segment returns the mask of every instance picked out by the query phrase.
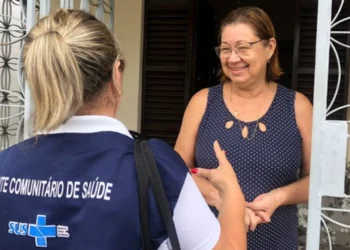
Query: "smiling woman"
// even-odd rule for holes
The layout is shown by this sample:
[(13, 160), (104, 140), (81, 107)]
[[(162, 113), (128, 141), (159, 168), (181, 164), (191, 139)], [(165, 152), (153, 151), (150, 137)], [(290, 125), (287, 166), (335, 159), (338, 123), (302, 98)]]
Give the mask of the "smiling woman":
[[(265, 72), (266, 77), (266, 81), (276, 81), (282, 74), (279, 64), (278, 53), (275, 30), (271, 21), (267, 14), (261, 10), (256, 8), (256, 11), (252, 11), (243, 14), (242, 11), (232, 11), (221, 23), (221, 27), (218, 38), (220, 46), (215, 49), (222, 63), (222, 70), (220, 73), (222, 82), (230, 81), (229, 72), (225, 66), (225, 61), (231, 58), (231, 64), (238, 58), (232, 58), (232, 48), (233, 48), (236, 56), (244, 62), (249, 63), (250, 61), (254, 61), (255, 57), (266, 58), (266, 61), (257, 59), (258, 65), (253, 65), (258, 73), (262, 73)], [(266, 50), (254, 50), (254, 46), (261, 42)], [(248, 41), (244, 39), (252, 39), (252, 41)], [(245, 68), (249, 68), (247, 64)]]
[[(219, 44), (215, 49), (221, 63), (220, 84), (200, 91), (192, 98), (186, 110), (175, 148), (189, 166), (199, 166), (203, 168), (214, 168), (218, 165), (213, 151), (210, 147), (215, 139), (220, 142), (237, 175), (247, 203), (246, 212), (246, 224), (250, 231), (248, 235), (248, 249), (297, 250), (298, 238), (297, 204), (306, 202), (308, 198), (310, 147), (312, 122), (312, 106), (304, 95), (281, 86), (275, 82), (283, 74), (279, 64), (275, 32), (271, 20), (263, 10), (253, 7), (246, 7), (233, 10), (222, 20), (219, 32)], [(198, 187), (216, 215), (221, 212), (221, 199), (214, 187), (204, 180), (195, 178)], [(297, 173), (301, 165), (301, 178), (297, 180)]]

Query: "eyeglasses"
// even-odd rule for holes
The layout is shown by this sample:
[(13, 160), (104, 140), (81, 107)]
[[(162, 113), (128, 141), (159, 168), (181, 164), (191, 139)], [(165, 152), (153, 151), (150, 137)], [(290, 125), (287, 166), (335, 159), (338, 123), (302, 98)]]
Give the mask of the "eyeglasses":
[(216, 53), (219, 58), (226, 59), (230, 57), (233, 51), (240, 57), (244, 57), (249, 56), (249, 55), (252, 45), (265, 40), (267, 39), (260, 39), (260, 40), (253, 42), (240, 42), (236, 44), (234, 48), (230, 47), (232, 46), (226, 45), (218, 46), (214, 48)]

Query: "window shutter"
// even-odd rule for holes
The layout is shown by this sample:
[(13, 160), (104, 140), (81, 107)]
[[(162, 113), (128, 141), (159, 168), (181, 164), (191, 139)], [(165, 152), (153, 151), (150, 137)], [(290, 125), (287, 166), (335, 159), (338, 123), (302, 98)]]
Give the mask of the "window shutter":
[(144, 48), (142, 108), (141, 127), (141, 134), (149, 138), (160, 138), (174, 146), (180, 128), (183, 116), (184, 110), (189, 98), (190, 82), (193, 73), (191, 66), (192, 40), (193, 34), (191, 10), (188, 5), (183, 5), (176, 4), (164, 6), (160, 5), (146, 6), (145, 15)]

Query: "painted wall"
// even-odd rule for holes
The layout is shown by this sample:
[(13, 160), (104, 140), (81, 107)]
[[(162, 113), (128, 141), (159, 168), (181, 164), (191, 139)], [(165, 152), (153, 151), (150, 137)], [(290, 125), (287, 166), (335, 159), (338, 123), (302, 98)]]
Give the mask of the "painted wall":
[(143, 0), (115, 0), (115, 33), (120, 43), (121, 48), (125, 55), (126, 59), (126, 68), (124, 76), (124, 83), (121, 107), (116, 117), (121, 120), (129, 129), (139, 131), (140, 127), (141, 109), (141, 91), (142, 69), (143, 27), (143, 7), (144, 5)]
[[(121, 120), (130, 130), (140, 131), (141, 105), (142, 55), (143, 41), (143, 12), (144, 0), (115, 0), (114, 25), (114, 32), (117, 37), (120, 46), (126, 58), (126, 69), (124, 75), (124, 82), (121, 106), (117, 114), (117, 118)], [(51, 1), (51, 11), (52, 11), (60, 7), (60, 1)], [(74, 8), (79, 10), (80, 1), (74, 1)], [(93, 15), (95, 12), (95, 8), (90, 6), (90, 11)]]

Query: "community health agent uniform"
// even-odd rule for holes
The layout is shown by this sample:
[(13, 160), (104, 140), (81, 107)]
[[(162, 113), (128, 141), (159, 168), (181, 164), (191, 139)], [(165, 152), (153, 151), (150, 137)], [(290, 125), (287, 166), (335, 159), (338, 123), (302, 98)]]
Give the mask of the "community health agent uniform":
[[(0, 153), (0, 250), (29, 250), (42, 248), (60, 250), (117, 250), (122, 249), (129, 250), (140, 249), (140, 229), (137, 182), (133, 150), (133, 140), (126, 127), (116, 119), (100, 116), (75, 116), (49, 135), (31, 138)], [(181, 249), (212, 249), (218, 240), (221, 226), (208, 207), (179, 155), (168, 145), (162, 141), (153, 139), (148, 141), (157, 163), (164, 185), (179, 237)], [(150, 195), (150, 225), (155, 249), (169, 249), (166, 232), (156, 206), (154, 196)]]

